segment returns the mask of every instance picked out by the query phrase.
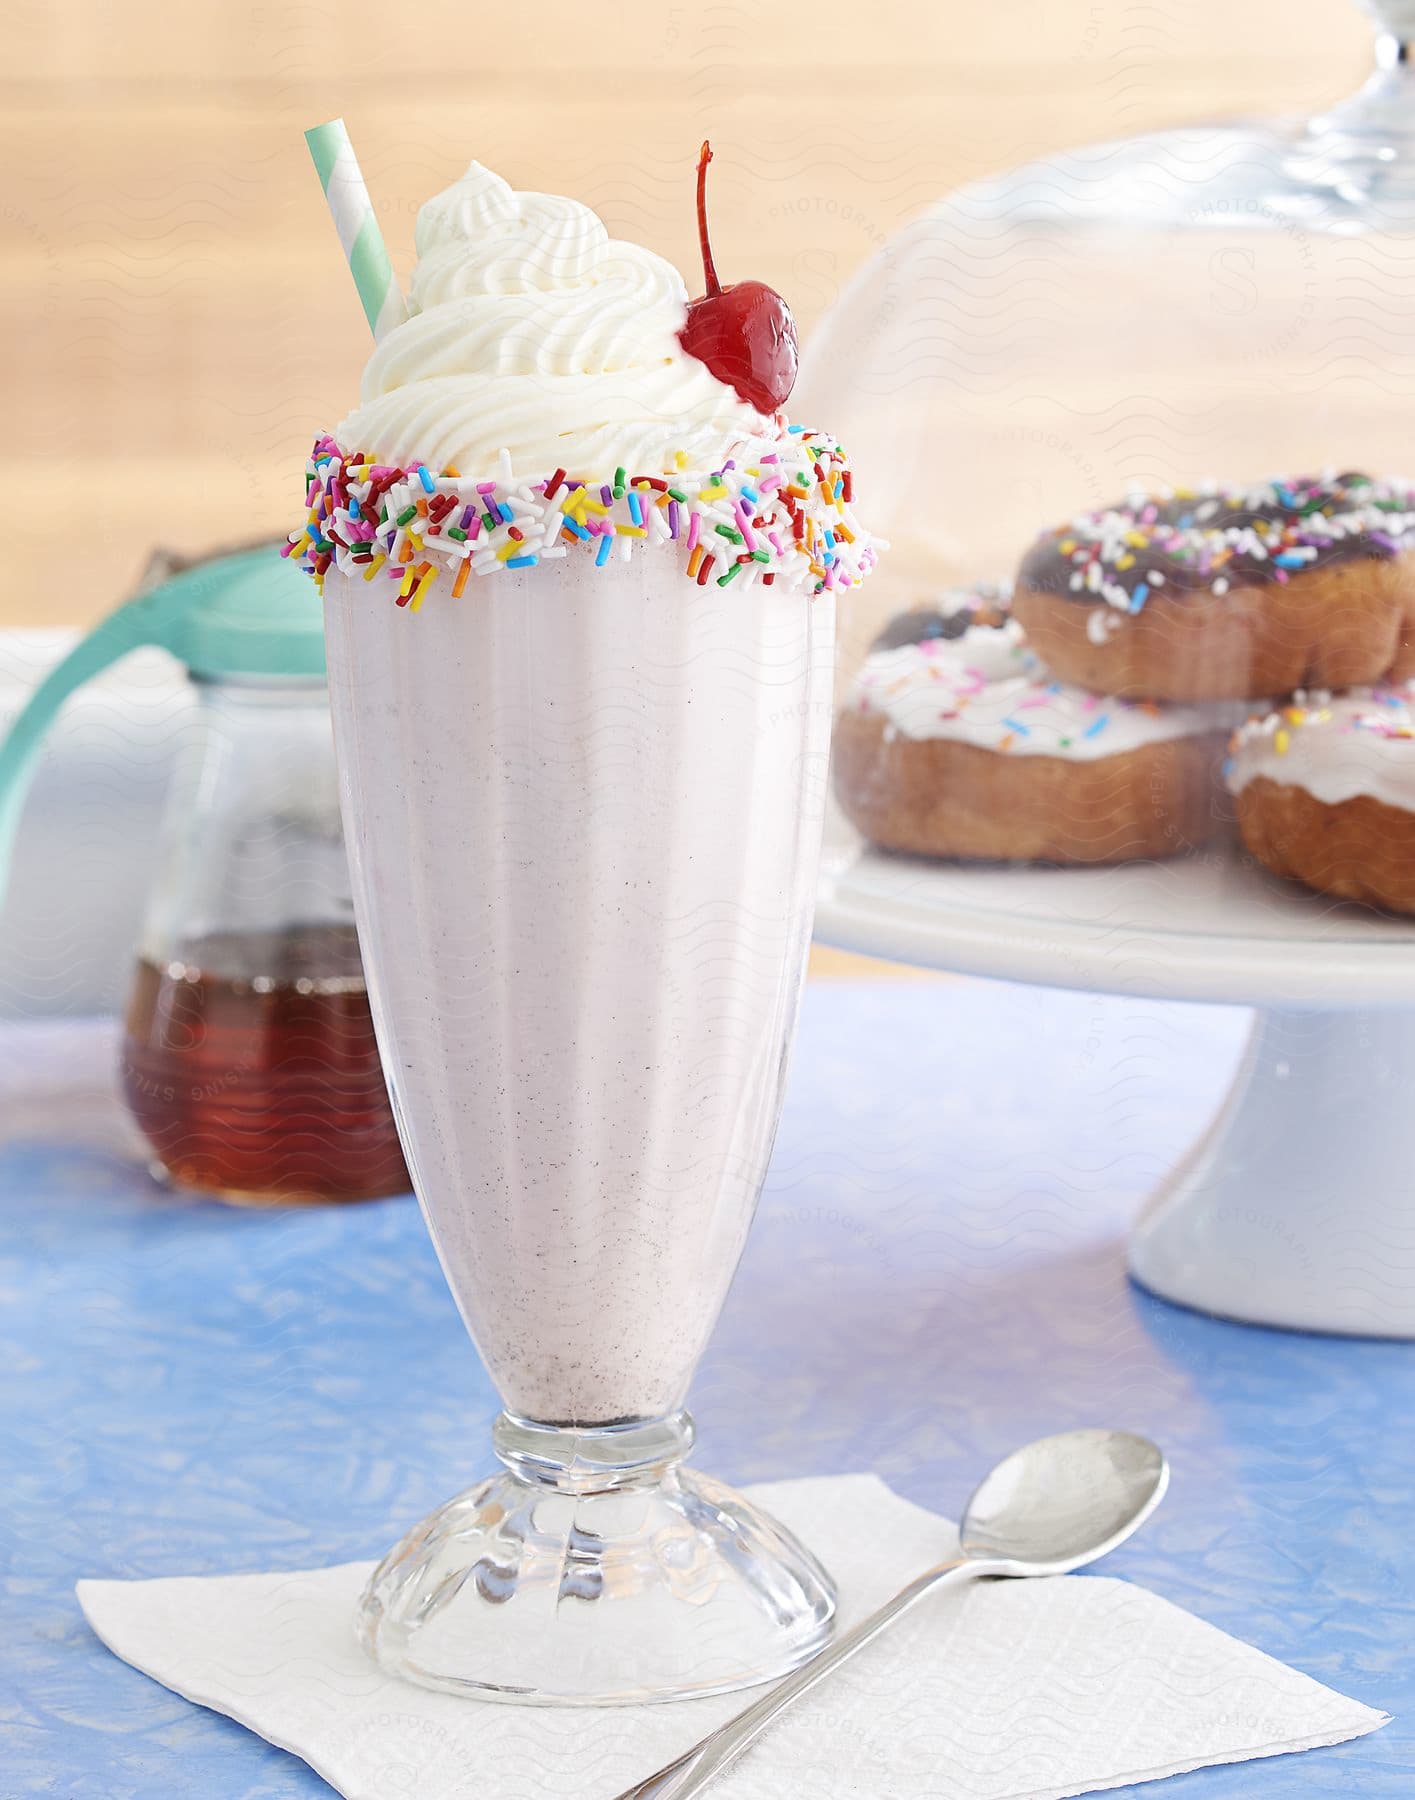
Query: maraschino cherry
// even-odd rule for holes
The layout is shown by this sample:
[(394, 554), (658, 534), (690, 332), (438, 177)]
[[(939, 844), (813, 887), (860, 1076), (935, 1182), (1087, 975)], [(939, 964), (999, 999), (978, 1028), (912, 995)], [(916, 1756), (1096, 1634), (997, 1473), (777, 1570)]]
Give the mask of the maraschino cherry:
[(770, 414), (783, 407), (794, 386), (798, 365), (798, 337), (792, 314), (782, 297), (763, 283), (749, 279), (723, 288), (716, 274), (709, 238), (706, 208), (706, 169), (713, 156), (708, 141), (703, 141), (697, 171), (697, 215), (706, 286), (705, 296), (688, 303), (686, 323), (679, 335), (685, 349), (757, 411)]

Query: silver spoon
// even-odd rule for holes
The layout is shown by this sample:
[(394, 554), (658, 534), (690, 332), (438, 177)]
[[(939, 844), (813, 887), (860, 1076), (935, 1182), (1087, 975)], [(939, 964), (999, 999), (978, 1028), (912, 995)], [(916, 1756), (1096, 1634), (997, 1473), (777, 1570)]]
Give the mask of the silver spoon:
[(939, 1588), (982, 1577), (1061, 1576), (1098, 1559), (1122, 1543), (1152, 1514), (1167, 1488), (1169, 1472), (1163, 1453), (1147, 1439), (1119, 1431), (1091, 1427), (1042, 1438), (1015, 1451), (989, 1473), (969, 1499), (960, 1527), (960, 1554), (915, 1578), (882, 1607), (754, 1703), (672, 1763), (620, 1795), (617, 1800), (689, 1800), (735, 1761), (778, 1715), (923, 1598)]

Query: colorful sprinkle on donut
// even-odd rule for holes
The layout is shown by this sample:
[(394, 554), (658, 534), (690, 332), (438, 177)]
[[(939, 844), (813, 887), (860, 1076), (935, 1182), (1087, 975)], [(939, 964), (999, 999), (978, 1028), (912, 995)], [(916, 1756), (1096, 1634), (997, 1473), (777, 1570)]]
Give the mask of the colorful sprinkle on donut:
[(1119, 506), (1079, 516), (1044, 534), (1023, 559), (1017, 582), (1027, 588), (1138, 613), (1157, 590), (1225, 594), (1238, 585), (1285, 582), (1312, 569), (1359, 558), (1387, 560), (1415, 547), (1415, 490), (1409, 483), (1350, 473), (1274, 480), (1249, 488), (1221, 488), (1211, 485), (1156, 494), (1132, 494)]

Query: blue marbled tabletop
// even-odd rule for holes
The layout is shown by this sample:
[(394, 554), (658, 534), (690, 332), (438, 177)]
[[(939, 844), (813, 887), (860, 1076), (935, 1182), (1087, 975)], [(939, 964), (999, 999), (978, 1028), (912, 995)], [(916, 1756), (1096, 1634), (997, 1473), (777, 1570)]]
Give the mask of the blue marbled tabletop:
[[(1242, 1014), (968, 982), (816, 984), (806, 998), (787, 1111), (755, 1235), (695, 1390), (702, 1465), (734, 1481), (873, 1467), (903, 1494), (954, 1516), (976, 1475), (1017, 1441), (1076, 1423), (1125, 1423), (1157, 1437), (1173, 1458), (1173, 1491), (1153, 1524), (1107, 1566), (1396, 1718), (1385, 1730), (1335, 1749), (1200, 1772), (1132, 1792), (1194, 1796), (1403, 1795), (1415, 1792), (1415, 1432), (1415, 1347), (1281, 1335), (1198, 1318), (1137, 1293), (1123, 1278), (1122, 1231), (1143, 1195), (1207, 1117), (1236, 1062)], [(380, 1554), (407, 1524), (485, 1469), (494, 1397), (458, 1321), (411, 1200), (268, 1216), (175, 1200), (145, 1177), (110, 1094), (108, 1027), (10, 1026), (0, 1033), (0, 1610), (0, 1798), (276, 1800), (331, 1792), (308, 1768), (228, 1721), (185, 1702), (107, 1654), (90, 1634), (72, 1597), (74, 1579), (305, 1567)]]

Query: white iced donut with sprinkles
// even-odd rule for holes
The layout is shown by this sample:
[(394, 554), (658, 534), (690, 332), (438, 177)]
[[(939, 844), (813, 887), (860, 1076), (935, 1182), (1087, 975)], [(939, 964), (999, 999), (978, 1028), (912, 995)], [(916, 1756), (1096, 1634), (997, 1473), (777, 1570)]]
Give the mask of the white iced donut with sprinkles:
[(1041, 667), (1005, 603), (991, 594), (948, 595), (938, 606), (901, 614), (881, 633), (857, 674), (835, 730), (835, 788), (843, 809), (864, 836), (885, 849), (951, 858), (1093, 864), (1176, 855), (1207, 841), (1224, 827), (1218, 775), (1233, 709), (1125, 702), (1055, 680)]
[(1403, 913), (1415, 913), (1415, 683), (1396, 686), (1362, 687), (1334, 695), (1326, 692), (1297, 693), (1289, 703), (1247, 723), (1234, 734), (1225, 771), (1246, 848), (1267, 868), (1322, 893)]

